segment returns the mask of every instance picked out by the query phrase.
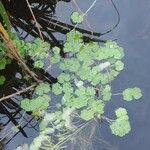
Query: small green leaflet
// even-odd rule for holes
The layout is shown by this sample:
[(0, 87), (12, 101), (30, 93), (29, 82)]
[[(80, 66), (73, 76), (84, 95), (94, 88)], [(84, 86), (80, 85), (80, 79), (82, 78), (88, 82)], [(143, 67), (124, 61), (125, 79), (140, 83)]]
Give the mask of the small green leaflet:
[(90, 102), (90, 106), (89, 106), (95, 115), (97, 113), (101, 115), (102, 114), (104, 113), (104, 109), (105, 105), (101, 100), (93, 100)]
[(39, 68), (40, 69), (44, 67), (44, 62), (42, 60), (38, 60), (34, 62), (34, 68)]
[(70, 94), (73, 93), (73, 89), (70, 83), (64, 83), (63, 86), (63, 92), (66, 93)]
[(133, 88), (128, 88), (123, 91), (123, 99), (127, 101), (137, 100), (141, 98), (142, 96), (142, 92), (140, 88), (135, 87)]
[(51, 58), (51, 63), (54, 64), (58, 63), (59, 62), (61, 58), (60, 55), (56, 54), (54, 54)]
[(0, 61), (0, 70), (6, 69), (5, 68), (7, 64), (7, 62), (6, 58), (2, 58)]
[(119, 60), (115, 63), (115, 67), (117, 71), (119, 71), (123, 70), (124, 66), (123, 62)]
[(31, 111), (30, 104), (30, 100), (28, 99), (23, 99), (21, 102), (21, 108), (22, 108), (27, 111)]
[(52, 92), (56, 95), (58, 95), (62, 93), (62, 86), (58, 83), (56, 83), (52, 85)]
[(1, 75), (0, 78), (0, 85), (3, 85), (4, 84), (6, 80), (5, 76)]
[(59, 83), (63, 83), (67, 82), (71, 79), (70, 75), (65, 73), (61, 73), (58, 77), (58, 81)]
[(81, 15), (78, 11), (77, 13), (76, 11), (72, 13), (71, 18), (72, 22), (75, 23), (82, 23), (84, 19), (83, 16), (84, 15)]
[(127, 115), (127, 110), (124, 108), (121, 107), (117, 109), (116, 108), (115, 113), (118, 118), (123, 116)]
[(115, 112), (116, 113), (117, 119), (111, 123), (110, 128), (113, 134), (121, 137), (129, 133), (131, 129), (131, 128), (128, 115), (126, 109), (124, 108), (120, 108), (122, 107), (118, 108)]
[(60, 69), (65, 70), (69, 70), (71, 72), (77, 72), (79, 70), (80, 66), (80, 64), (78, 60), (74, 58), (69, 58), (71, 59), (65, 59), (63, 63), (61, 63), (60, 68)]
[(110, 100), (112, 95), (111, 90), (111, 89), (110, 85), (107, 85), (103, 88), (102, 93), (104, 102), (105, 101), (109, 101)]
[(61, 54), (60, 53), (60, 48), (55, 46), (55, 47), (52, 48), (53, 51), (55, 55)]
[(51, 91), (50, 86), (48, 83), (40, 83), (35, 89), (35, 93), (38, 95), (42, 95), (47, 93)]

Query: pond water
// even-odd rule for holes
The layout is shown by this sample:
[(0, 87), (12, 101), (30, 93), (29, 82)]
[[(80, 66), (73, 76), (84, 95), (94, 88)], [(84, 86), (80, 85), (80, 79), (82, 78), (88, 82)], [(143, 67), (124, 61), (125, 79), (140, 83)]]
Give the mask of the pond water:
[[(117, 137), (111, 134), (109, 129), (106, 124), (102, 126), (101, 132), (102, 138), (114, 145), (120, 150), (146, 150), (150, 149), (150, 116), (149, 118), (150, 110), (150, 66), (149, 68), (150, 62), (150, 18), (149, 20), (150, 0), (144, 0), (143, 1), (137, 0), (131, 0), (133, 1), (125, 0), (120, 1), (114, 1), (115, 4), (120, 15), (120, 21), (118, 26), (112, 31), (101, 38), (106, 39), (116, 39), (119, 44), (124, 48), (125, 52), (125, 56), (124, 60), (125, 64), (125, 69), (120, 75), (118, 79), (113, 82), (114, 91), (121, 91), (126, 88), (130, 86), (136, 86), (140, 87), (143, 91), (143, 97), (141, 101), (139, 101), (128, 103), (123, 102), (120, 97), (114, 97), (112, 102), (108, 105), (107, 109), (108, 115), (112, 115), (113, 110), (118, 106), (125, 106), (129, 113), (132, 129), (132, 130), (129, 134), (122, 138)], [(90, 11), (86, 17), (87, 21), (82, 27), (94, 31), (103, 33), (112, 28), (116, 24), (117, 20), (117, 14), (112, 4), (111, 0), (97, 0), (96, 4)], [(57, 13), (60, 18), (60, 20), (68, 22), (69, 15), (71, 14), (72, 10), (77, 10), (73, 2), (68, 4), (62, 5), (60, 2), (58, 8)], [(85, 12), (87, 9), (92, 4), (93, 0), (80, 1), (78, 0), (77, 2), (82, 11)], [(95, 148), (97, 150), (102, 149), (98, 143)], [(63, 18), (67, 15), (68, 17)]]
[[(119, 76), (113, 83), (114, 93), (117, 93), (128, 87), (137, 86), (141, 88), (143, 92), (142, 100), (128, 103), (123, 101), (120, 97), (115, 96), (112, 101), (108, 105), (106, 109), (106, 114), (113, 117), (115, 108), (119, 106), (126, 107), (129, 113), (132, 130), (129, 134), (122, 138), (117, 137), (111, 134), (111, 132), (107, 124), (104, 123), (100, 129), (101, 135), (99, 138), (106, 140), (119, 150), (146, 150), (150, 149), (150, 116), (149, 118), (150, 110), (150, 59), (150, 18), (149, 20), (150, 0), (131, 0), (133, 1), (127, 0), (118, 1), (114, 1), (120, 15), (120, 21), (118, 26), (114, 30), (107, 34), (102, 36), (101, 39), (114, 39), (124, 48), (125, 52), (125, 56), (124, 60), (125, 64), (125, 68)], [(111, 0), (97, 0), (95, 5), (89, 12), (86, 18), (86, 22), (82, 25), (79, 26), (89, 30), (103, 33), (112, 28), (117, 22), (118, 16), (112, 4)], [(60, 21), (70, 23), (69, 17), (72, 11), (77, 10), (77, 8), (73, 2), (67, 3), (59, 2), (56, 9), (56, 15)], [(89, 7), (92, 4), (93, 0), (83, 0), (81, 1), (77, 0), (78, 5), (84, 13)], [(16, 137), (17, 144), (22, 144), (31, 140), (30, 138), (25, 139), (20, 135)], [(101, 147), (100, 143), (96, 142), (93, 148), (95, 150), (100, 150), (107, 149), (107, 147), (103, 148)], [(13, 150), (16, 146), (13, 140), (7, 147), (8, 150)], [(58, 35), (59, 39), (64, 38), (64, 36)]]

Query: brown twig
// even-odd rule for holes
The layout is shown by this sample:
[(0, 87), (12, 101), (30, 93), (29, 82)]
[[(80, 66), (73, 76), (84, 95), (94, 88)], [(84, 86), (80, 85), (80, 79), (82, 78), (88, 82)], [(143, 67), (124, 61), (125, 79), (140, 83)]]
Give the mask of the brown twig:
[(24, 89), (10, 95), (0, 98), (0, 102), (13, 97), (21, 94), (27, 92), (27, 91), (32, 89), (32, 88), (36, 86), (35, 82), (34, 84)]
[(9, 36), (7, 32), (1, 23), (0, 24), (0, 36), (6, 44), (8, 48), (7, 52), (8, 58), (9, 56), (12, 60), (13, 59), (17, 60), (18, 64), (20, 64), (21, 67), (22, 65), (23, 70), (24, 68), (26, 72), (27, 70), (27, 72), (35, 81), (39, 83), (40, 82), (41, 82), (37, 77), (37, 75), (32, 71), (31, 71), (24, 61), (23, 59), (18, 52), (18, 51), (15, 44), (13, 42)]

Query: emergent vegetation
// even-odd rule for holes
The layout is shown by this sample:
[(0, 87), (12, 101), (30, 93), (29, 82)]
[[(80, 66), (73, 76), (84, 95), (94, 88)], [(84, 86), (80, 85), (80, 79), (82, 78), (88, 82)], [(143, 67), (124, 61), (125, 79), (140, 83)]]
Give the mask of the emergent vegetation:
[[(52, 52), (51, 61), (52, 65), (58, 65), (62, 72), (57, 78), (59, 81), (51, 86), (47, 83), (42, 83), (38, 85), (35, 89), (35, 98), (31, 99), (32, 100), (26, 99), (22, 100), (21, 107), (27, 111), (31, 111), (35, 114), (41, 115), (39, 116), (43, 118), (40, 124), (40, 135), (31, 145), (32, 149), (36, 149), (37, 145), (38, 139), (44, 139), (48, 136), (53, 142), (52, 137), (47, 135), (52, 135), (57, 133), (59, 141), (62, 136), (60, 132), (68, 130), (73, 132), (77, 127), (73, 122), (77, 115), (79, 120), (80, 119), (87, 122), (93, 119), (105, 119), (109, 122), (112, 133), (118, 136), (123, 136), (127, 134), (131, 129), (128, 114), (125, 108), (119, 108), (115, 110), (116, 116), (117, 118), (114, 120), (110, 119), (104, 115), (104, 110), (107, 103), (111, 100), (113, 95), (111, 83), (120, 73), (124, 69), (124, 64), (122, 61), (124, 54), (123, 48), (119, 47), (116, 42), (110, 40), (103, 44), (99, 45), (98, 43), (94, 42), (85, 43), (82, 38), (83, 34), (75, 30), (73, 30), (67, 34), (66, 40), (63, 51), (67, 57), (62, 58), (60, 54), (60, 49), (57, 47), (52, 48)], [(132, 87), (124, 90), (121, 95), (123, 100), (130, 101), (136, 99), (140, 99), (142, 95), (140, 89), (136, 87)], [(55, 109), (48, 109), (51, 113), (45, 112), (48, 107), (54, 106), (55, 99), (60, 100), (56, 102)], [(36, 54), (39, 62), (43, 57), (40, 57), (41, 53), (37, 52)], [(56, 95), (54, 99), (49, 97), (53, 94)], [(40, 46), (43, 47), (42, 42), (40, 42)], [(47, 52), (49, 49), (49, 45), (47, 45)], [(41, 135), (44, 138), (40, 138)], [(39, 148), (42, 145), (38, 145)], [(48, 95), (44, 95), (48, 93)]]
[[(20, 107), (28, 112), (32, 112), (32, 115), (40, 119), (39, 132), (40, 130), (39, 136), (35, 138), (30, 146), (30, 150), (37, 150), (42, 147), (44, 150), (48, 144), (48, 146), (58, 150), (62, 143), (67, 141), (65, 134), (67, 133), (71, 134), (77, 130), (79, 126), (76, 125), (75, 120), (80, 120), (82, 124), (90, 121), (94, 119), (108, 121), (112, 134), (116, 135), (121, 137), (129, 133), (131, 129), (128, 114), (126, 109), (121, 107), (115, 110), (116, 119), (111, 119), (104, 115), (106, 106), (112, 98), (114, 94), (111, 82), (117, 77), (124, 68), (123, 58), (124, 54), (123, 48), (119, 46), (116, 42), (109, 40), (102, 44), (95, 42), (84, 42), (82, 33), (74, 29), (68, 33), (67, 32), (65, 44), (62, 50), (58, 47), (54, 47), (38, 38), (31, 42), (27, 42), (19, 38), (15, 35), (11, 36), (20, 54), (24, 59), (26, 55), (31, 57), (34, 62), (33, 66), (38, 69), (44, 68), (45, 66), (44, 60), (50, 58), (47, 56), (51, 55), (50, 59), (51, 67), (58, 65), (61, 73), (57, 76), (57, 83), (52, 84), (52, 85), (46, 82), (40, 82), (36, 87), (31, 99), (26, 98), (21, 101)], [(126, 89), (120, 94), (121, 99), (128, 101), (141, 99), (142, 95), (140, 88), (135, 87)], [(12, 62), (7, 55), (7, 47), (2, 41), (0, 44), (0, 70), (5, 69), (6, 65)], [(71, 16), (72, 22), (76, 24), (81, 23), (84, 15), (82, 15), (77, 12), (73, 12)], [(0, 85), (4, 84), (5, 80), (5, 76), (0, 76)], [(64, 53), (65, 57), (62, 58), (61, 51)]]

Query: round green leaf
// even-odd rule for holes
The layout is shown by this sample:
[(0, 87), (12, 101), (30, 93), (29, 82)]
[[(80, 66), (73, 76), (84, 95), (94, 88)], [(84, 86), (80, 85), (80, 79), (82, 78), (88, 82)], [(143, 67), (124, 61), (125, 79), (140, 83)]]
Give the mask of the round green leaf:
[(71, 16), (71, 21), (72, 19), (73, 23), (79, 23), (83, 22), (84, 18), (83, 19), (83, 15), (82, 15), (78, 12), (73, 12)]

